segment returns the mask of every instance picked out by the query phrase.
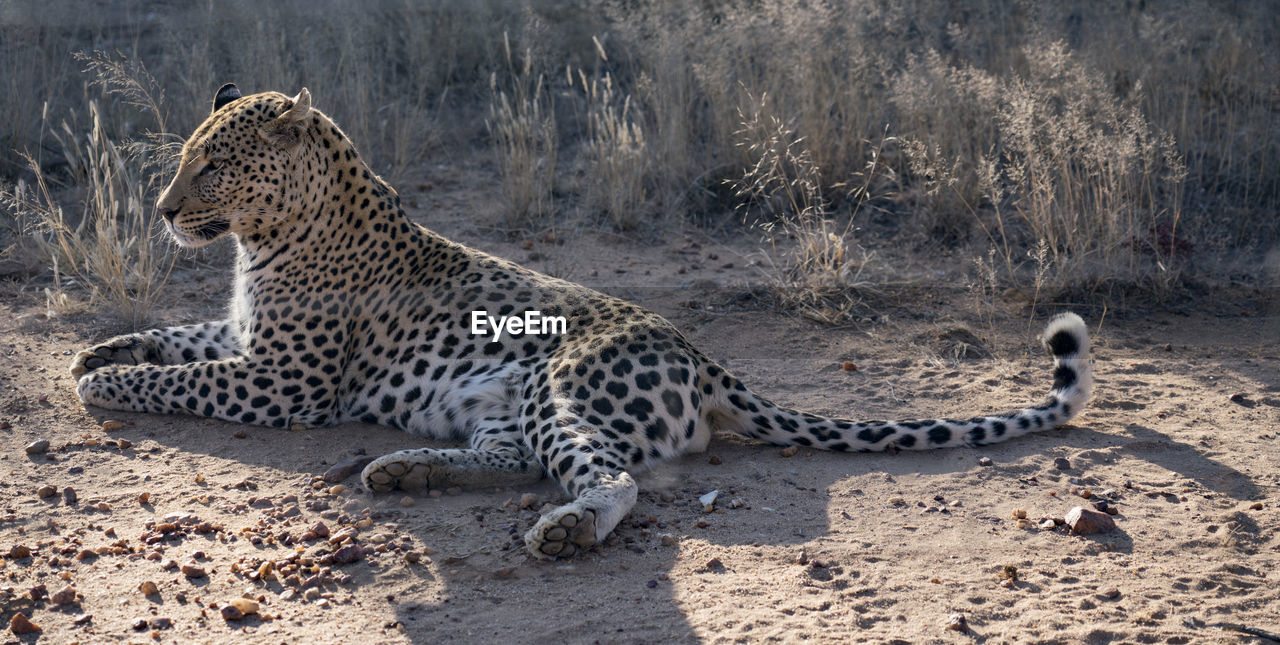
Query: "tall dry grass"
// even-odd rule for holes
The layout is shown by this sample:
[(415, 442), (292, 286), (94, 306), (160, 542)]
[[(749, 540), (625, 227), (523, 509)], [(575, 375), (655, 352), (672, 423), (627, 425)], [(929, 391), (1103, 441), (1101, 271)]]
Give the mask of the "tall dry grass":
[[(86, 83), (70, 55), (79, 50), (119, 51), (148, 68), (169, 99), (168, 131), (188, 133), (207, 112), (212, 89), (232, 80), (248, 91), (311, 89), (319, 106), (337, 119), (378, 171), (397, 181), (473, 145), (491, 152), (508, 197), (507, 225), (585, 211), (618, 228), (697, 215), (698, 221), (727, 221), (745, 202), (762, 209), (764, 202), (732, 189), (762, 158), (740, 142), (745, 116), (760, 108), (786, 129), (793, 154), (815, 168), (824, 224), (846, 249), (865, 242), (844, 235), (858, 205), (867, 205), (900, 225), (901, 236), (940, 245), (977, 241), (996, 248), (1001, 280), (1087, 295), (1125, 284), (1168, 295), (1186, 272), (1207, 271), (1217, 259), (1247, 263), (1275, 242), (1280, 224), (1280, 147), (1274, 78), (1280, 77), (1280, 18), (1267, 3), (1209, 0), (1140, 3), (985, 0), (958, 5), (934, 0), (905, 4), (890, 0), (806, 1), (618, 2), (488, 0), (366, 3), (229, 0), (211, 3), (112, 6), (112, 11), (17, 3), (0, 6), (0, 119), (0, 177), (33, 181), (21, 152), (29, 151), (50, 184), (83, 185), (58, 145), (41, 128), (45, 106), (60, 115), (98, 100), (106, 131), (125, 140), (139, 138), (145, 111)], [(1041, 248), (1044, 264), (1027, 254)]]

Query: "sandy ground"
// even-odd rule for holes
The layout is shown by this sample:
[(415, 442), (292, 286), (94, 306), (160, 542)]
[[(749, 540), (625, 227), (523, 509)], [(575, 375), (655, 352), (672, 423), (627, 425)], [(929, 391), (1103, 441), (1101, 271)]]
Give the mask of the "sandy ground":
[[(889, 455), (793, 454), (729, 438), (644, 476), (639, 503), (606, 545), (572, 561), (547, 563), (527, 558), (519, 539), (544, 504), (565, 500), (554, 486), (372, 497), (351, 476), (341, 492), (314, 480), (340, 460), (420, 445), (408, 435), (366, 424), (288, 432), (189, 418), (110, 413), (80, 406), (66, 369), (72, 352), (112, 332), (90, 315), (46, 319), (30, 285), (14, 284), (0, 302), (0, 496), (0, 620), (22, 612), (44, 631), (3, 639), (14, 642), (554, 642), (577, 643), (798, 642), (974, 642), (1149, 643), (1256, 642), (1215, 625), (1226, 622), (1280, 633), (1280, 320), (1272, 304), (1117, 316), (1082, 310), (1095, 334), (1097, 388), (1089, 409), (1070, 426), (991, 447)], [(556, 244), (538, 236), (510, 240), (470, 221), (468, 204), (447, 191), (450, 175), (438, 172), (436, 190), (403, 191), (418, 211), (444, 214), (433, 225), (462, 241), (634, 300), (666, 315), (761, 394), (814, 412), (861, 417), (960, 416), (1034, 402), (1048, 388), (1048, 362), (1034, 342), (1044, 318), (1029, 322), (1020, 306), (976, 311), (964, 290), (926, 290), (871, 307), (875, 321), (839, 329), (734, 302), (753, 272), (751, 242), (691, 233), (652, 243), (561, 230)], [(166, 324), (215, 317), (225, 290), (221, 274), (201, 270), (177, 276), (163, 314)], [(1101, 499), (1118, 508), (1115, 532), (1084, 537), (1038, 524)], [(307, 534), (320, 521), (335, 539), (350, 531), (365, 557), (346, 564), (325, 559), (338, 548)], [(241, 595), (258, 601), (258, 615), (225, 621), (220, 609)], [(963, 329), (994, 355), (966, 359), (953, 343)], [(719, 494), (714, 512), (705, 512), (698, 497), (713, 490)], [(944, 628), (953, 613), (966, 617), (967, 633)], [(23, 446), (48, 440), (48, 451), (29, 456)], [(1025, 510), (1032, 527), (1019, 528), (1014, 511)], [(200, 567), (205, 576), (187, 577), (182, 566)], [(255, 580), (264, 561), (277, 573)], [(1017, 580), (1001, 582), (1011, 564)]]

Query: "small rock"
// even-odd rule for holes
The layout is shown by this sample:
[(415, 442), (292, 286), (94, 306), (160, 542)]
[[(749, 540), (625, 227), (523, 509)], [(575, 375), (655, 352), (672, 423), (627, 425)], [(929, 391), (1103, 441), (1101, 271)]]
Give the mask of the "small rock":
[(303, 594), (303, 599), (309, 601), (313, 601), (321, 597), (321, 591), (316, 588), (311, 588), (306, 590)]
[(71, 604), (75, 602), (77, 593), (74, 587), (68, 585), (52, 595), (50, 599), (53, 604), (59, 606)]
[(57, 488), (48, 484), (37, 489), (36, 494), (41, 498), (48, 498), (53, 496), (57, 494)]
[(850, 361), (844, 361), (841, 366), (843, 371), (852, 372), (858, 370), (858, 366)]
[(1093, 497), (1093, 493), (1088, 489), (1081, 489), (1078, 493), (1079, 496), (1085, 499), (1089, 499)]
[(412, 564), (417, 563), (421, 561), (422, 557), (421, 553), (414, 551), (410, 551), (404, 554), (404, 558), (406, 562)]
[(531, 493), (523, 493), (519, 502), (519, 509), (526, 509), (534, 507), (538, 504), (538, 496)]
[(236, 607), (241, 612), (242, 616), (257, 614), (259, 610), (259, 605), (256, 601), (241, 597), (230, 599), (229, 605)]
[(1263, 510), (1264, 506), (1262, 502), (1255, 502), (1248, 507), (1249, 510)]
[(1053, 466), (1056, 470), (1063, 471), (1070, 470), (1072, 466), (1069, 460), (1063, 457), (1059, 457), (1054, 459)]
[(64, 502), (69, 505), (75, 505), (79, 499), (77, 493), (72, 487), (68, 486), (63, 489)]
[(325, 523), (321, 521), (312, 526), (309, 530), (317, 536), (321, 538), (327, 538), (330, 534), (330, 530)]
[(288, 601), (292, 600), (298, 596), (298, 591), (294, 589), (290, 588), (283, 591), (280, 596), (282, 600)]
[(364, 551), (359, 545), (349, 545), (339, 549), (332, 554), (332, 562), (339, 564), (348, 564), (360, 560), (364, 558)]
[(993, 461), (988, 457), (983, 457), (979, 458), (978, 462), (980, 466), (989, 467), (993, 465)]
[(730, 500), (728, 505), (730, 509), (737, 509), (741, 508), (745, 506), (745, 501), (740, 498), (734, 498)]
[(148, 618), (142, 617), (138, 617), (133, 619), (131, 623), (132, 628), (136, 631), (141, 631), (148, 628), (149, 622)]
[(149, 620), (149, 627), (156, 630), (172, 628), (173, 623), (172, 619), (167, 617), (159, 617)]
[(673, 546), (677, 544), (677, 540), (674, 535), (664, 533), (659, 536), (660, 542), (663, 546)]
[(1099, 591), (1099, 596), (1105, 599), (1112, 600), (1118, 599), (1121, 595), (1120, 589), (1114, 587), (1109, 587)]
[(159, 592), (158, 586), (152, 581), (145, 581), (139, 585), (139, 591), (145, 596), (157, 595)]
[(9, 627), (13, 634), (18, 635), (23, 635), (35, 633), (42, 631), (40, 626), (30, 621), (27, 616), (20, 612), (15, 614), (11, 619)]
[(39, 440), (32, 442), (25, 446), (25, 453), (29, 455), (44, 454), (48, 449), (51, 443), (48, 440)]
[(711, 465), (721, 465), (723, 460), (717, 455), (713, 455), (709, 457), (708, 462)]
[(144, 492), (138, 495), (137, 501), (141, 505), (148, 505), (150, 502), (150, 495), (148, 492)]
[(703, 511), (708, 513), (714, 511), (714, 505), (718, 495), (718, 490), (714, 490), (699, 497), (699, 500), (703, 507)]
[(1073, 534), (1084, 535), (1109, 532), (1116, 528), (1115, 522), (1109, 514), (1092, 509), (1078, 506), (1071, 509), (1067, 514), (1065, 519)]
[(1052, 529), (1056, 527), (1056, 524), (1052, 518), (1046, 518), (1039, 524), (1039, 528), (1044, 529)]
[(244, 613), (237, 607), (231, 604), (227, 604), (221, 608), (220, 613), (223, 619), (227, 621), (238, 621), (244, 618)]
[(794, 445), (783, 448), (778, 453), (783, 457), (792, 457), (796, 455), (799, 451), (799, 447)]
[(403, 507), (412, 507), (415, 503), (415, 499), (411, 496), (403, 496), (399, 501), (399, 505)]
[(428, 493), (429, 497), (434, 498), (439, 498), (443, 496), (443, 491), (436, 489), (431, 489)]
[(106, 431), (111, 431), (118, 430), (124, 427), (123, 422), (116, 420), (107, 420), (102, 423), (101, 428)]
[(951, 631), (957, 631), (963, 633), (967, 633), (969, 630), (965, 615), (960, 613), (950, 615), (944, 629)]
[(1012, 519), (1025, 519), (1027, 516), (1027, 511), (1023, 509), (1014, 509), (1011, 514)]
[(801, 549), (793, 561), (797, 564), (803, 565), (808, 564), (809, 560), (806, 549)]
[(247, 433), (242, 430), (238, 430), (233, 433), (232, 437), (239, 439), (244, 439), (247, 437)]
[(205, 570), (193, 561), (190, 561), (182, 565), (181, 571), (187, 578), (201, 578), (206, 576), (207, 574)]
[(31, 556), (31, 549), (24, 545), (15, 545), (10, 550), (8, 558), (12, 560), (16, 560), (26, 558)]
[(337, 484), (329, 489), (329, 493), (332, 495), (339, 495), (347, 491), (347, 486), (343, 484)]

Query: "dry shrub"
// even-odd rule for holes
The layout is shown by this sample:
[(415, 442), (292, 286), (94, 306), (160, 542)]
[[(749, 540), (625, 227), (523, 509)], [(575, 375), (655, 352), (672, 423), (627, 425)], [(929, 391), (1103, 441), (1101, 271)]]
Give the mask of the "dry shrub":
[[(627, 230), (636, 228), (644, 218), (647, 199), (646, 187), (650, 158), (646, 140), (640, 122), (643, 118), (634, 107), (631, 95), (624, 95), (616, 88), (609, 72), (589, 79), (586, 73), (579, 68), (577, 79), (587, 101), (587, 139), (584, 145), (584, 154), (587, 162), (585, 200), (589, 209), (607, 214), (616, 229)], [(596, 43), (601, 61), (609, 61), (602, 45), (597, 38)]]
[(551, 195), (556, 180), (558, 140), (554, 107), (543, 76), (534, 72), (532, 50), (526, 50), (518, 65), (512, 54), (508, 37), (504, 34), (503, 41), (508, 70), (507, 81), (500, 88), (496, 72), (490, 78), (491, 101), (486, 126), (495, 144), (504, 198), (506, 224), (510, 227), (524, 222), (540, 220), (554, 214), (555, 208)]

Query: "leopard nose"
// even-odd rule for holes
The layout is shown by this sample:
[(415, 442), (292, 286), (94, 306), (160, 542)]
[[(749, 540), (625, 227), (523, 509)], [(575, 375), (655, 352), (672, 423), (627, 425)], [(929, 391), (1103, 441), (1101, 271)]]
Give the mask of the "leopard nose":
[(160, 215), (166, 220), (171, 223), (176, 215), (180, 209), (162, 207), (158, 207), (157, 209)]

